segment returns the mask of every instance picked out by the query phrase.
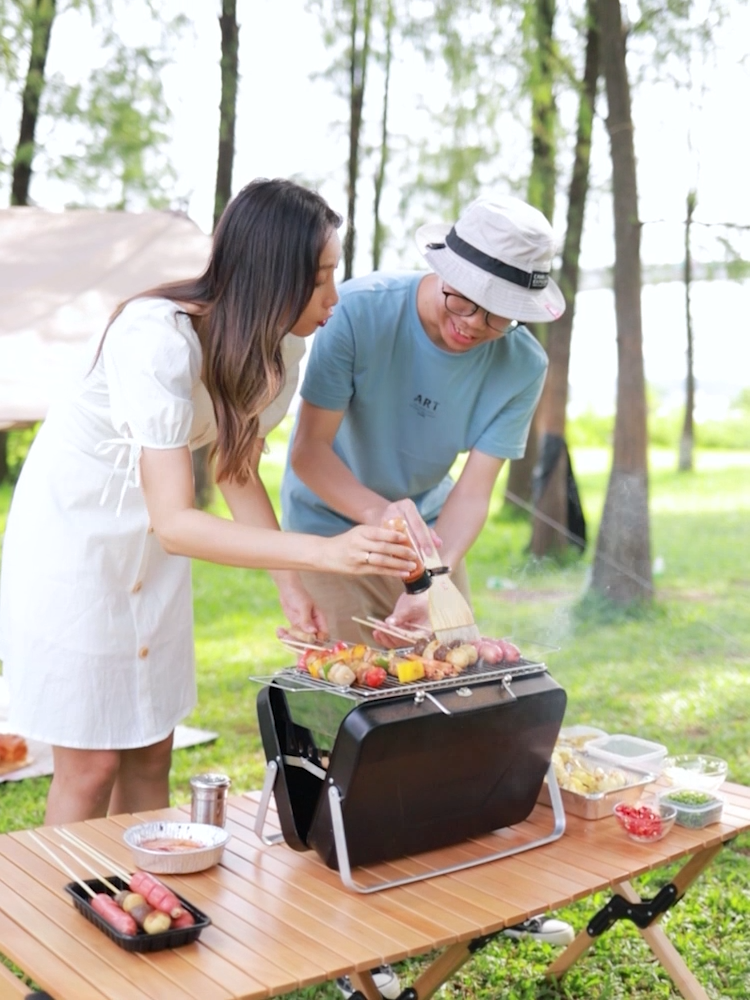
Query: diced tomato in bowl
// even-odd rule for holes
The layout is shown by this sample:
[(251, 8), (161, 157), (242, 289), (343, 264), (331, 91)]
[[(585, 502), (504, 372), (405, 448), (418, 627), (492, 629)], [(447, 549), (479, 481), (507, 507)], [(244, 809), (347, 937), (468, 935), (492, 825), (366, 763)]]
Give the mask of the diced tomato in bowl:
[(619, 823), (630, 839), (639, 843), (652, 843), (662, 839), (671, 830), (676, 818), (677, 810), (672, 806), (657, 801), (651, 802), (640, 801), (635, 803), (619, 802), (615, 805), (613, 811)]

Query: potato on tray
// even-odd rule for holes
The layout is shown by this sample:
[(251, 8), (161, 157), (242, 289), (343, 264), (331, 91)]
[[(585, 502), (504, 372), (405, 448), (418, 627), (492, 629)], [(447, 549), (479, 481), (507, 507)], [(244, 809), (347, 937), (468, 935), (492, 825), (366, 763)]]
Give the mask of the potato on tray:
[(632, 780), (619, 768), (602, 765), (583, 759), (573, 748), (558, 744), (552, 755), (552, 763), (558, 784), (562, 789), (583, 795), (606, 792), (625, 787)]

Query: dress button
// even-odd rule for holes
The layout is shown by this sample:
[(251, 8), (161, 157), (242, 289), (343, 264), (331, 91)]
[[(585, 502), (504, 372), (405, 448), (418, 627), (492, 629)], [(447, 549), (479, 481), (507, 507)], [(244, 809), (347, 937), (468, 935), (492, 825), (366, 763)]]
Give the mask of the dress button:
[(144, 659), (148, 656), (149, 652), (149, 651), (148, 647), (144, 646), (139, 650), (138, 654), (139, 658)]
[(154, 533), (154, 529), (152, 525), (149, 524), (147, 531), (148, 534), (152, 534)]
[(142, 581), (138, 581), (133, 587), (132, 589), (132, 593), (138, 593), (142, 588)]

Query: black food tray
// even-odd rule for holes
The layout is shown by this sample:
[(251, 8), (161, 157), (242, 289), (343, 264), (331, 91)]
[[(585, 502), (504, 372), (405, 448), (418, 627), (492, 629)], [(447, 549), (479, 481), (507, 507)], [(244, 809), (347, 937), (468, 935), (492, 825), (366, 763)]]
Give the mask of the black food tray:
[[(139, 928), (138, 933), (134, 935), (127, 935), (120, 932), (111, 925), (92, 908), (89, 895), (77, 882), (70, 882), (64, 888), (71, 895), (75, 906), (83, 916), (95, 925), (120, 947), (129, 952), (153, 952), (182, 946), (194, 942), (199, 936), (203, 929), (211, 924), (211, 919), (181, 896), (175, 893), (182, 906), (191, 913), (195, 920), (194, 925), (183, 928), (175, 928), (154, 934), (149, 934)], [(94, 893), (112, 894), (106, 885), (99, 879), (84, 880)], [(106, 880), (119, 889), (128, 889), (128, 883), (118, 876), (108, 876)]]

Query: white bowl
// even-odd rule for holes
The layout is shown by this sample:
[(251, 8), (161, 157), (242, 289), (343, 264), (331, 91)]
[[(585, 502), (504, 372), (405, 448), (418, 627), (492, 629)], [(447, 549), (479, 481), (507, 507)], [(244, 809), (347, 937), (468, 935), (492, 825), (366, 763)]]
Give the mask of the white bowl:
[[(205, 870), (219, 862), (230, 836), (223, 828), (207, 824), (167, 821), (152, 821), (127, 828), (123, 836), (125, 843), (130, 847), (136, 867), (142, 870), (158, 874), (187, 874)], [(163, 846), (149, 845), (151, 841), (163, 841)], [(193, 850), (187, 846), (187, 842), (192, 842), (196, 845)]]
[(719, 757), (703, 754), (683, 754), (667, 757), (663, 762), (662, 774), (674, 785), (678, 787), (706, 791), (714, 791), (722, 785), (726, 778), (728, 768), (727, 761)]

